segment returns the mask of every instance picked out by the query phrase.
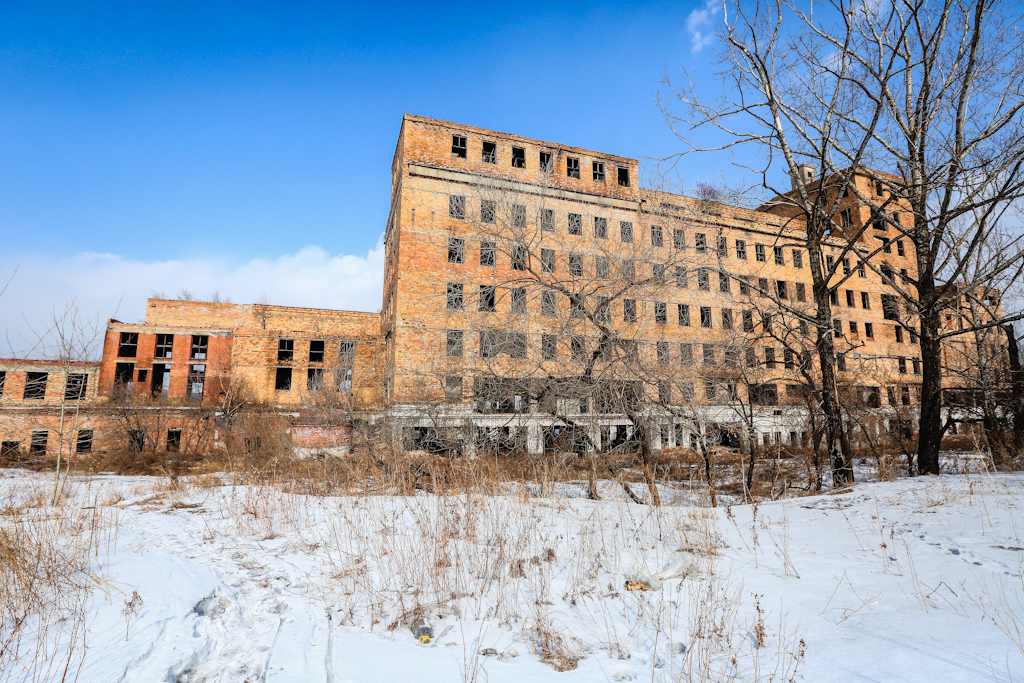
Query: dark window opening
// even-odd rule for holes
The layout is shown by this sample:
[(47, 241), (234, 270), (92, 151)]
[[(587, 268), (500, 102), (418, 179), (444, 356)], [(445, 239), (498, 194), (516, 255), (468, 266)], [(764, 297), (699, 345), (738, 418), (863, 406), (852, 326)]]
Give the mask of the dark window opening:
[(189, 365), (189, 369), (186, 388), (187, 400), (191, 402), (201, 402), (204, 394), (206, 365)]
[(567, 157), (566, 162), (567, 177), (578, 179), (580, 178), (580, 164), (578, 158)]
[(711, 307), (705, 306), (701, 306), (700, 311), (701, 327), (709, 329), (713, 327)]
[(32, 432), (29, 451), (32, 454), (45, 454), (47, 449), (48, 435), (48, 430), (37, 430)]
[(118, 385), (123, 386), (133, 382), (134, 374), (134, 363), (117, 363), (115, 366), (115, 372), (114, 381), (116, 387)]
[[(24, 389), (23, 399), (30, 400), (41, 400), (45, 398), (45, 394), (48, 377), (48, 373), (42, 372), (27, 372)], [(127, 365), (133, 370), (134, 364), (118, 364), (118, 366)], [(129, 370), (129, 382), (131, 378), (131, 370)]]
[(685, 249), (685, 231), (681, 229), (675, 229), (673, 232), (673, 248), (677, 250), (681, 250)]
[(552, 173), (554, 169), (552, 154), (549, 152), (540, 151), (539, 156), (539, 167), (542, 172)]
[(446, 306), (447, 310), (462, 310), (464, 303), (464, 285), (461, 283), (447, 283), (447, 293)]
[(17, 441), (4, 441), (0, 443), (0, 458), (15, 458), (18, 454), (20, 450), (21, 442)]
[(0, 396), (2, 396), (4, 392), (4, 388), (6, 381), (6, 371), (0, 371)]
[(624, 243), (633, 243), (633, 224), (630, 222), (620, 221), (620, 231), (621, 241)]
[(624, 167), (619, 167), (617, 172), (618, 182), (619, 186), (628, 187), (630, 186), (630, 178), (629, 169)]
[(803, 262), (802, 251), (794, 249), (792, 252), (792, 256), (793, 266), (798, 269), (803, 268)]
[(167, 452), (180, 452), (182, 431), (180, 428), (167, 429), (166, 442), (166, 448)]
[(594, 161), (592, 164), (592, 176), (594, 181), (604, 183), (605, 181), (605, 166), (604, 162)]
[(511, 211), (512, 227), (517, 228), (524, 228), (526, 225), (526, 205), (514, 204), (511, 207)]
[(540, 215), (541, 229), (544, 231), (554, 231), (555, 228), (554, 213), (553, 209), (541, 209)]
[(450, 375), (445, 377), (444, 382), (445, 401), (448, 403), (458, 403), (462, 401), (463, 385), (463, 377), (459, 375)]
[(667, 324), (667, 304), (663, 302), (656, 302), (654, 307), (655, 311), (655, 320), (656, 324)]
[(557, 359), (557, 336), (545, 334), (542, 337), (542, 356), (543, 360), (553, 360)]
[(461, 238), (449, 238), (448, 243), (448, 262), (453, 263), (460, 264), (464, 263), (465, 240)]
[(556, 304), (555, 293), (548, 291), (543, 291), (541, 294), (541, 314), (546, 317), (551, 317), (555, 315)]
[(173, 334), (156, 334), (156, 340), (154, 357), (158, 359), (168, 359), (172, 358), (173, 344)]
[[(64, 396), (65, 400), (78, 401), (85, 399), (88, 381), (88, 375), (84, 373), (73, 373), (67, 375), (65, 386)], [(140, 371), (140, 381), (144, 381), (143, 373), (146, 371)]]
[(355, 342), (349, 341), (341, 341), (339, 344), (339, 362), (343, 364), (351, 364), (354, 362), (355, 350)]
[(138, 339), (138, 333), (132, 332), (121, 332), (120, 336), (118, 352), (118, 357), (127, 358), (135, 358), (137, 355)]
[(595, 238), (607, 238), (607, 218), (595, 217), (594, 220), (594, 234)]
[(166, 396), (169, 390), (170, 376), (170, 370), (171, 366), (168, 364), (154, 364), (152, 368), (151, 387), (151, 392), (153, 396), (161, 395)]
[(496, 286), (491, 286), (481, 285), (479, 288), (479, 311), (484, 312), (495, 312)]
[(465, 136), (457, 135), (452, 135), (452, 145), (451, 150), (452, 154), (463, 159), (467, 157), (467, 141)]
[(465, 196), (450, 195), (449, 198), (449, 214), (452, 219), (464, 220), (466, 216), (465, 209)]
[(208, 346), (208, 335), (192, 335), (191, 340), (190, 359), (203, 360), (207, 358)]
[(703, 233), (695, 233), (695, 248), (698, 253), (705, 253), (707, 249), (707, 244), (706, 235)]
[(570, 235), (582, 235), (582, 215), (577, 213), (568, 213), (567, 229)]
[(555, 251), (551, 249), (541, 249), (541, 270), (545, 273), (555, 273), (555, 268), (556, 258)]
[(276, 368), (275, 385), (275, 390), (282, 391), (290, 391), (292, 382), (292, 368), (288, 367), (281, 367)]
[(623, 321), (629, 323), (637, 322), (637, 313), (636, 300), (632, 299), (623, 299)]
[(310, 340), (309, 345), (309, 362), (314, 363), (323, 363), (325, 356), (325, 340)]
[(690, 309), (688, 304), (678, 304), (678, 324), (682, 326), (691, 326)]
[(745, 240), (741, 240), (737, 239), (735, 243), (736, 256), (738, 259), (745, 260), (747, 259), (747, 253)]
[(765, 262), (766, 260), (765, 249), (764, 245), (760, 244), (755, 244), (755, 257), (757, 262)]
[(77, 434), (76, 443), (76, 454), (82, 454), (91, 453), (93, 446), (94, 433), (92, 429), (79, 429)]
[(448, 330), (446, 333), (446, 357), (463, 357), (463, 330)]
[(729, 293), (731, 290), (731, 281), (729, 275), (723, 272), (719, 272), (719, 286), (721, 292)]
[(664, 247), (664, 236), (662, 227), (657, 225), (651, 225), (651, 238), (652, 246), (657, 247)]
[[(496, 248), (494, 242), (486, 241), (482, 241), (480, 249), (480, 265), (485, 266), (495, 266), (496, 262)], [(449, 260), (451, 260), (451, 251), (449, 251)]]
[(278, 361), (289, 361), (293, 360), (294, 352), (294, 340), (290, 339), (279, 339), (279, 344), (277, 358)]
[(527, 248), (523, 245), (513, 245), (511, 255), (511, 266), (513, 270), (525, 271), (528, 267), (528, 255)]
[(485, 200), (481, 200), (481, 222), (491, 224), (495, 223), (496, 217), (496, 201), (483, 199)]
[(776, 265), (785, 265), (784, 255), (783, 248), (778, 246), (774, 246), (773, 251), (774, 261)]
[(144, 429), (128, 429), (128, 450), (131, 452), (140, 452), (144, 451), (146, 438)]
[(492, 142), (484, 141), (482, 147), (482, 161), (486, 163), (496, 164), (497, 162), (496, 142)]
[(582, 277), (583, 273), (582, 256), (578, 254), (570, 254), (568, 259), (570, 275), (573, 277)]
[(525, 288), (514, 288), (510, 290), (511, 300), (511, 312), (517, 314), (525, 314), (527, 311), (527, 296)]
[(321, 391), (323, 388), (324, 368), (307, 368), (307, 391)]
[(517, 147), (513, 146), (512, 149), (511, 166), (515, 168), (526, 168), (526, 157), (525, 148)]

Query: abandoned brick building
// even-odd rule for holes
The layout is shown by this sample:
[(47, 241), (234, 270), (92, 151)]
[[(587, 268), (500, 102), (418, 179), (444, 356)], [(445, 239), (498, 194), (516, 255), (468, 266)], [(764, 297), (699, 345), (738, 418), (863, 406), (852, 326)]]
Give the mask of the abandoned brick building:
[[(808, 326), (784, 311), (812, 305), (807, 256), (799, 246), (800, 224), (781, 197), (754, 210), (730, 206), (713, 197), (692, 198), (639, 186), (637, 160), (406, 114), (392, 164), (392, 201), (386, 228), (383, 299), (380, 313), (150, 299), (143, 324), (109, 320), (101, 361), (71, 368), (34, 361), (0, 361), (0, 437), (6, 449), (51, 449), (66, 401), (76, 401), (76, 424), (63, 440), (87, 450), (102, 442), (112, 411), (154, 411), (162, 416), (159, 427), (130, 435), (133, 448), (180, 448), (202, 414), (204, 439), (215, 444), (221, 437), (216, 414), (226, 404), (243, 400), (277, 407), (287, 417), (295, 446), (310, 452), (348, 446), (352, 421), (386, 418), (417, 447), (544, 451), (608, 446), (635, 437), (636, 406), (654, 426), (648, 433), (654, 448), (691, 446), (708, 424), (727, 425), (745, 420), (760, 444), (797, 444), (806, 438), (806, 386), (800, 370), (816, 362)], [(863, 429), (876, 433), (910, 422), (919, 391), (919, 351), (914, 325), (891, 291), (893, 279), (916, 277), (914, 253), (892, 228), (902, 220), (898, 205), (887, 206), (884, 185), (853, 173), (858, 190), (841, 200), (834, 241), (824, 251), (843, 283), (832, 296), (841, 383), (850, 400), (864, 409)], [(843, 252), (844, 234), (870, 224), (857, 248)]]

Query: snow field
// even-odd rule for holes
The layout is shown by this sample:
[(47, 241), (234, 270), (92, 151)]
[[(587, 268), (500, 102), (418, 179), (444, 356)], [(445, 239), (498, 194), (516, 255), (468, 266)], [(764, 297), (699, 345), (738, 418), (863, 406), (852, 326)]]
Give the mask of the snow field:
[[(1017, 538), (1023, 483), (1014, 475), (949, 476), (857, 485), (848, 493), (714, 509), (694, 505), (694, 496), (666, 487), (660, 509), (614, 500), (614, 487), (602, 483), (603, 501), (576, 498), (570, 485), (542, 498), (529, 486), (508, 495), (313, 497), (252, 485), (198, 486), (145, 477), (86, 477), (73, 480), (72, 494), (59, 511), (37, 503), (46, 477), (9, 471), (0, 478), (1, 526), (10, 527), (37, 517), (89, 513), (99, 520), (89, 568), (93, 581), (84, 607), (85, 641), (55, 639), (47, 651), (47, 662), (72, 661), (80, 681), (517, 681), (579, 680), (722, 681), (949, 681), (1008, 680), (1024, 678), (1021, 565), (1024, 543)], [(33, 680), (22, 664), (1, 660), (0, 681)], [(418, 642), (409, 628), (421, 620), (433, 630), (430, 642)], [(647, 582), (655, 591), (626, 591), (626, 580)], [(143, 601), (136, 614), (125, 608), (135, 590)], [(63, 664), (34, 680), (60, 680)], [(21, 644), (23, 653), (36, 651), (30, 637)]]

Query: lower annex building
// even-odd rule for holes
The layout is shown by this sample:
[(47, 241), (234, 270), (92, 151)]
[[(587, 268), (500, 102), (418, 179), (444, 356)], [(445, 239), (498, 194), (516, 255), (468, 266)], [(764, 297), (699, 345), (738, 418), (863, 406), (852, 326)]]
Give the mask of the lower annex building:
[[(53, 452), (64, 443), (82, 452), (111, 447), (168, 450), (223, 444), (226, 409), (245, 401), (271, 406), (287, 420), (293, 444), (302, 452), (343, 452), (351, 443), (352, 424), (390, 417), (414, 448), (526, 450), (603, 448), (636, 437), (637, 411), (654, 427), (647, 434), (654, 448), (689, 447), (713, 426), (724, 443), (752, 430), (760, 444), (797, 444), (806, 439), (806, 384), (800, 368), (815, 363), (810, 333), (798, 313), (811, 305), (807, 256), (799, 246), (800, 225), (774, 202), (754, 210), (638, 187), (638, 163), (633, 159), (415, 116), (404, 116), (392, 165), (391, 207), (386, 228), (383, 300), (380, 313), (150, 299), (142, 324), (110, 319), (99, 363), (0, 360), (0, 441), (4, 452)], [(840, 379), (850, 400), (874, 415), (867, 428), (877, 432), (908, 422), (919, 392), (919, 350), (913, 321), (891, 291), (892, 278), (916, 276), (914, 253), (893, 228), (903, 220), (868, 176), (853, 175), (859, 191), (842, 200), (836, 234), (871, 224), (870, 233), (851, 251), (840, 238), (825, 253), (842, 284), (833, 296)]]

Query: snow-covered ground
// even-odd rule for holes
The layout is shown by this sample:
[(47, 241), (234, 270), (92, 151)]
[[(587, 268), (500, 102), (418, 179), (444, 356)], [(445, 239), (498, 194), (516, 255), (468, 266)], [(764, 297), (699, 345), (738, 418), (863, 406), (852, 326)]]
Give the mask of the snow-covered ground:
[[(104, 476), (74, 479), (68, 507), (103, 511), (103, 529), (91, 567), (95, 580), (86, 614), (87, 639), (72, 656), (67, 679), (87, 682), (146, 681), (323, 681), (563, 681), (791, 680), (822, 681), (1004, 681), (1024, 679), (1024, 588), (1022, 584), (1024, 477), (974, 474), (861, 484), (841, 493), (714, 509), (695, 507), (690, 493), (666, 488), (661, 509), (627, 503), (608, 486), (599, 502), (564, 494), (533, 497), (525, 490), (505, 496), (313, 497), (258, 486), (170, 485), (166, 479)], [(0, 472), (0, 526), (55, 512), (39, 502), (49, 480), (39, 474)], [(13, 663), (0, 680), (27, 680)], [(625, 590), (627, 580), (646, 582), (656, 590)], [(419, 641), (410, 626), (431, 628), (432, 638)], [(61, 680), (63, 664), (53, 668), (53, 680)], [(63, 651), (46, 655), (60, 663)]]

